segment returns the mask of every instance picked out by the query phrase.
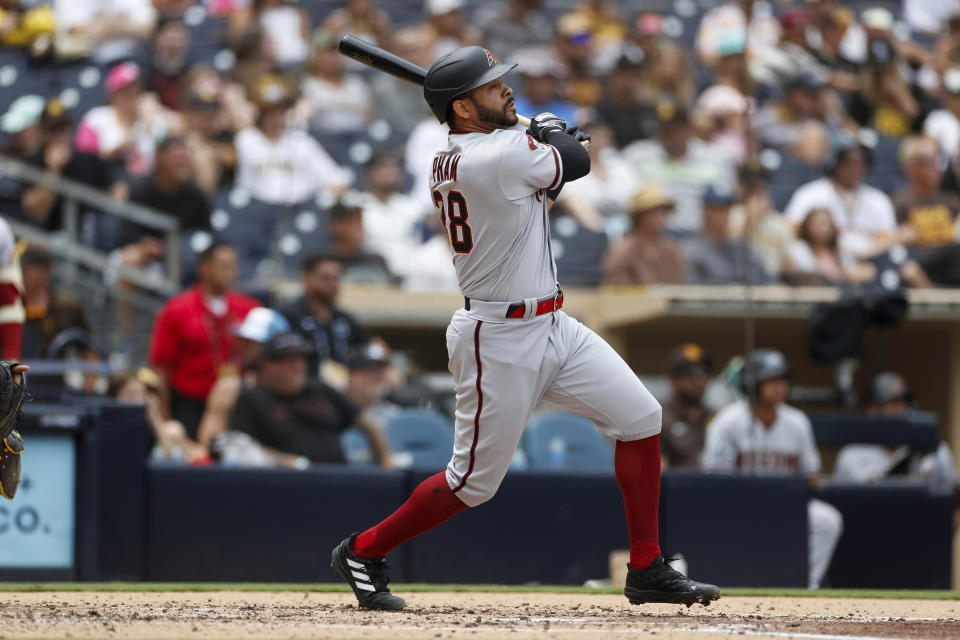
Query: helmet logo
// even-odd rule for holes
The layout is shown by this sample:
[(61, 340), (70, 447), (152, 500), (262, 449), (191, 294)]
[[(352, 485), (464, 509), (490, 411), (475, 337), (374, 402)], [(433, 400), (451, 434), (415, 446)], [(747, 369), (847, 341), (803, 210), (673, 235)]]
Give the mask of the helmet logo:
[(486, 53), (488, 64), (491, 67), (499, 62), (495, 56), (487, 49), (483, 47), (483, 51)]

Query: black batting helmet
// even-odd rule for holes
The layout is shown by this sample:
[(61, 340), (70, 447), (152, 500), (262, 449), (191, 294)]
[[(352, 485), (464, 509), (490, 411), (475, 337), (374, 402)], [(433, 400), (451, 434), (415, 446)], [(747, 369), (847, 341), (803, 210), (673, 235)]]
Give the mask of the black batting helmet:
[(496, 57), (487, 49), (479, 46), (468, 46), (453, 51), (442, 56), (432, 64), (427, 73), (424, 84), (424, 98), (441, 124), (446, 122), (448, 108), (454, 99), (471, 90), (503, 76), (518, 65), (500, 64)]
[(771, 349), (757, 349), (748, 354), (741, 373), (741, 390), (748, 396), (756, 392), (756, 386), (764, 381), (781, 377), (789, 379), (791, 375), (790, 367), (782, 353)]

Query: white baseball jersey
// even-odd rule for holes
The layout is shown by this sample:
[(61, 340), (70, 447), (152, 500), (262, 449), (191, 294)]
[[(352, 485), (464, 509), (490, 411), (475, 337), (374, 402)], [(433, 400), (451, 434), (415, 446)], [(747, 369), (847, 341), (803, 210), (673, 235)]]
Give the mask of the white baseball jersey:
[[(492, 497), (508, 469), (530, 415), (542, 399), (589, 418), (607, 437), (628, 441), (652, 436), (660, 432), (661, 407), (619, 355), (594, 332), (558, 309), (535, 316), (536, 298), (551, 296), (557, 290), (544, 191), (559, 185), (564, 172), (558, 151), (516, 130), (497, 130), (488, 134), (450, 132), (447, 146), (433, 157), (431, 193), (453, 253), (460, 290), (471, 299), (471, 307), (457, 310), (446, 332), (450, 371), (455, 377), (457, 396), (454, 453), (445, 473), (450, 488), (466, 505), (475, 506)], [(524, 318), (506, 318), (508, 304), (524, 301)]]
[(562, 181), (562, 163), (558, 152), (551, 146), (536, 142), (530, 135), (514, 130), (496, 130), (490, 134), (450, 132), (447, 147), (434, 155), (430, 185), (433, 200), (454, 252), (454, 261), (461, 290), (466, 297), (483, 301), (511, 302), (547, 296), (555, 292), (557, 285), (550, 243), (545, 191), (556, 187)]
[(770, 427), (766, 427), (752, 412), (746, 401), (739, 401), (722, 409), (711, 422), (707, 430), (702, 466), (705, 470), (718, 471), (739, 471), (749, 473), (778, 474), (800, 473), (807, 475), (817, 473), (820, 468), (820, 459), (809, 420), (803, 412), (784, 404), (778, 405), (776, 420)]

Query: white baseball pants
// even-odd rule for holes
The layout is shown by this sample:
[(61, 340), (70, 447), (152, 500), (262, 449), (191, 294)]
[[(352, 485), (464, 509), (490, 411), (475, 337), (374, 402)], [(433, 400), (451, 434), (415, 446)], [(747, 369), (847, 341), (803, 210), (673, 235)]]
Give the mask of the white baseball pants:
[(843, 530), (843, 516), (833, 505), (818, 499), (811, 499), (808, 503), (808, 541), (809, 589), (818, 589), (829, 566), (835, 549)]
[(505, 319), (498, 305), (473, 305), (471, 311), (460, 309), (455, 313), (446, 334), (450, 370), (455, 379), (457, 398), (454, 452), (445, 474), (452, 491), (468, 506), (476, 506), (493, 497), (507, 471), (530, 415), (541, 399), (591, 419), (605, 436), (626, 442), (659, 434), (661, 425), (661, 407), (619, 355), (594, 332), (562, 311), (521, 319)]

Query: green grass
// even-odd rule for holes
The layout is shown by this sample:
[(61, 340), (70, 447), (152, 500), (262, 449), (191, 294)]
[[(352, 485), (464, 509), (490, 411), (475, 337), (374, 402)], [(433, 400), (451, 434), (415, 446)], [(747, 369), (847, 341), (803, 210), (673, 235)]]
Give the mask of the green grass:
[[(118, 582), (96, 583), (75, 582), (55, 583), (0, 582), (0, 592), (36, 592), (43, 591), (68, 592), (72, 591), (143, 592), (202, 592), (225, 591), (261, 592), (348, 592), (348, 586), (336, 583), (137, 583)], [(901, 590), (835, 589), (814, 591), (788, 588), (723, 588), (723, 593), (727, 596), (842, 598), (918, 599), (929, 600), (960, 600), (960, 591), (928, 590)], [(618, 588), (598, 589), (565, 585), (487, 585), (410, 583), (392, 585), (395, 592), (475, 592), (500, 593), (618, 594), (623, 592)]]

